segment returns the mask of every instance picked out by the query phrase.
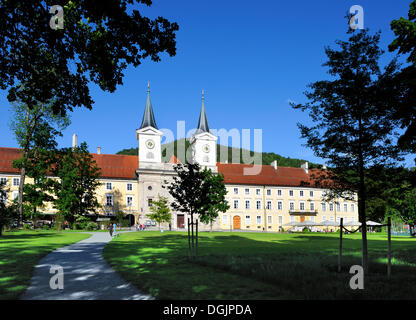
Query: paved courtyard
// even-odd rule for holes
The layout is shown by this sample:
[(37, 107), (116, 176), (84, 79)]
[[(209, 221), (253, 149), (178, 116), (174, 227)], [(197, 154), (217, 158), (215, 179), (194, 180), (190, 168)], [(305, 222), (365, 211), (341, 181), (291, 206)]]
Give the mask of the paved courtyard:
[[(154, 298), (142, 293), (138, 289), (121, 278), (106, 262), (101, 255), (104, 247), (111, 239), (109, 233), (101, 232), (96, 232), (89, 238), (72, 245), (58, 249), (41, 259), (35, 269), (30, 285), (27, 290), (20, 298), (26, 300), (147, 300)], [(50, 273), (51, 266), (60, 265), (64, 272), (64, 289), (51, 289), (50, 284), (50, 280), (57, 273)]]

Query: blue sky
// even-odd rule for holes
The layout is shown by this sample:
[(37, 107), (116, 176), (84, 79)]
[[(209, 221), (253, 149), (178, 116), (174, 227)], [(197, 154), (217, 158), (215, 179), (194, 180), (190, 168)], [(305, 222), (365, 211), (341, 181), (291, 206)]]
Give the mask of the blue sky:
[[(314, 156), (311, 150), (304, 146), (296, 122), (309, 123), (307, 115), (290, 107), (287, 101), (305, 102), (304, 92), (308, 83), (328, 78), (327, 71), (322, 65), (326, 60), (323, 48), (327, 45), (333, 46), (336, 39), (347, 40), (345, 14), (352, 5), (358, 4), (364, 8), (364, 25), (372, 31), (382, 30), (381, 43), (384, 49), (394, 38), (390, 25), (391, 20), (407, 16), (410, 0), (360, 0), (350, 1), (319, 0), (285, 1), (271, 0), (243, 1), (229, 0), (223, 1), (155, 0), (151, 8), (143, 7), (142, 13), (150, 17), (162, 16), (178, 23), (180, 28), (177, 34), (177, 54), (173, 57), (164, 54), (159, 64), (146, 59), (139, 68), (128, 68), (125, 74), (124, 83), (113, 93), (102, 92), (96, 85), (90, 85), (92, 97), (95, 102), (93, 111), (77, 108), (71, 115), (72, 124), (65, 130), (63, 138), (58, 139), (60, 147), (70, 146), (73, 132), (77, 134), (79, 142), (86, 141), (93, 153), (99, 145), (104, 153), (114, 153), (125, 148), (136, 147), (135, 130), (140, 124), (146, 101), (147, 80), (151, 85), (151, 97), (157, 124), (161, 128), (168, 128), (176, 132), (176, 120), (185, 121), (187, 131), (197, 125), (201, 102), (201, 89), (205, 90), (206, 107), (210, 128), (263, 129), (262, 150), (320, 163), (325, 161)], [(1, 147), (18, 147), (8, 125), (10, 121), (9, 105), (4, 90), (0, 95), (0, 123)], [(388, 61), (393, 55), (387, 52), (382, 62)], [(411, 157), (406, 163), (412, 164)]]

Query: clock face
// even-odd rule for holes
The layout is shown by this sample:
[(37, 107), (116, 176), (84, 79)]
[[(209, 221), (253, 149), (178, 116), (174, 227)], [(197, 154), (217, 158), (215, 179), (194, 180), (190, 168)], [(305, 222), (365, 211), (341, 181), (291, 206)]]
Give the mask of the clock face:
[(210, 148), (208, 144), (206, 144), (203, 146), (203, 150), (205, 153), (209, 153), (210, 149)]
[(154, 148), (155, 144), (153, 141), (153, 140), (150, 139), (146, 141), (146, 144), (147, 148), (152, 149)]

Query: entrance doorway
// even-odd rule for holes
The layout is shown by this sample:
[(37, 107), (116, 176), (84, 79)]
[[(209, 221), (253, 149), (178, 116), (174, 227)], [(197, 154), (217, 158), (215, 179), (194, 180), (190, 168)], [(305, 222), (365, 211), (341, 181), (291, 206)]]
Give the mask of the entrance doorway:
[(185, 227), (184, 224), (184, 215), (182, 214), (177, 214), (177, 228), (179, 228), (183, 229)]
[(305, 216), (300, 216), (300, 222), (304, 222), (305, 220)]
[(129, 220), (128, 221), (129, 228), (130, 227), (135, 225), (135, 216), (133, 214), (129, 214), (127, 215), (126, 215), (125, 219)]
[(237, 230), (241, 229), (241, 220), (240, 216), (234, 216), (233, 219), (233, 229), (237, 229)]

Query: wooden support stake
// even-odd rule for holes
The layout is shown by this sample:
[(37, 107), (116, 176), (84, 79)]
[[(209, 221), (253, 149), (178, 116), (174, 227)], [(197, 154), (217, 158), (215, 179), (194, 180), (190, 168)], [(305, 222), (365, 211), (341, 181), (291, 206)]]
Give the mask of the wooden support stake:
[(341, 272), (341, 267), (342, 251), (342, 242), (343, 226), (343, 218), (340, 218), (340, 240), (339, 247), (338, 264), (338, 272)]
[(387, 228), (388, 236), (388, 262), (387, 271), (388, 279), (390, 279), (391, 273), (391, 219), (392, 218), (388, 217), (388, 224)]
[(196, 221), (196, 258), (198, 255), (198, 218)]
[(190, 219), (188, 216), (188, 256), (190, 259), (191, 255), (191, 251), (190, 236)]

